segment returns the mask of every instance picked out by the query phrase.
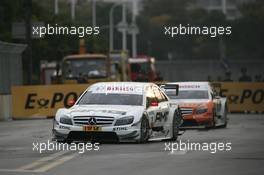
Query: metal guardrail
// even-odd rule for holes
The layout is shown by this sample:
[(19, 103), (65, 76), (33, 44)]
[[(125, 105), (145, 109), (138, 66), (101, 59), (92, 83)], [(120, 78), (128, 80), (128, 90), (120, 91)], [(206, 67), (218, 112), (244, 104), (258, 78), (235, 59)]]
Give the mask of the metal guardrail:
[(27, 45), (22, 44), (18, 44), (2, 42), (0, 40), (0, 92), (3, 94), (10, 94), (11, 92), (11, 86), (16, 85), (21, 85), (23, 80), (22, 65), (22, 60), (21, 55), (24, 50), (25, 50), (26, 46)]

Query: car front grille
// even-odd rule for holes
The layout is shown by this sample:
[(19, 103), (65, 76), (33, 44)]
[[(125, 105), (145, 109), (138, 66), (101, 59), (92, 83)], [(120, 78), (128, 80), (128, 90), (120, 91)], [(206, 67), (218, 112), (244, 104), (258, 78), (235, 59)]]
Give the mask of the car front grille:
[(180, 108), (181, 110), (182, 116), (185, 116), (193, 114), (193, 108), (182, 107)]
[(110, 142), (110, 143), (114, 142), (118, 142), (120, 140), (115, 132), (88, 132), (74, 131), (70, 131), (69, 135), (68, 135), (67, 139), (71, 141), (84, 141), (101, 142)]
[(196, 120), (184, 120), (182, 125), (180, 126), (183, 127), (188, 127), (195, 126), (199, 126), (199, 125)]
[[(100, 116), (74, 116), (73, 119), (75, 125), (80, 125), (78, 126), (87, 125), (112, 125), (112, 124), (114, 121), (114, 117)], [(92, 123), (91, 121), (91, 118), (95, 119), (95, 121), (94, 119)]]

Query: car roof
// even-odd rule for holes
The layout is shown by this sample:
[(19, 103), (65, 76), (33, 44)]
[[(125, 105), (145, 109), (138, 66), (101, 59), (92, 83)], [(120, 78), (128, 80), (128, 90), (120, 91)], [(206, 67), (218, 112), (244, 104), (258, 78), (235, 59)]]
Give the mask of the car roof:
[(101, 85), (118, 85), (116, 86), (120, 85), (133, 86), (139, 86), (144, 87), (148, 85), (155, 85), (154, 83), (144, 82), (100, 82), (93, 84), (93, 86), (96, 85), (94, 86)]
[(210, 83), (206, 81), (186, 81), (182, 82), (169, 82), (165, 84), (179, 84), (180, 85), (184, 84), (189, 85), (210, 85)]
[(108, 57), (107, 56), (103, 54), (76, 54), (74, 55), (69, 55), (65, 57), (64, 56), (64, 60), (75, 59), (83, 59), (96, 58), (100, 58), (104, 59)]

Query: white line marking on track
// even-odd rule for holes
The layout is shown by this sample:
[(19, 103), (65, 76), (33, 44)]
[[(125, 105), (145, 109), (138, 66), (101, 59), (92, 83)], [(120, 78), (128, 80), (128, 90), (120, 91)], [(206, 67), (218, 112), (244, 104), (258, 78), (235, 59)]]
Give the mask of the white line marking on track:
[(0, 172), (11, 172), (24, 173), (36, 173), (36, 171), (34, 170), (29, 170), (15, 169), (0, 169)]
[(64, 163), (67, 161), (71, 160), (73, 158), (79, 154), (77, 153), (75, 153), (75, 154), (67, 156), (65, 156), (57, 160), (43, 166), (35, 170), (38, 172), (45, 172), (51, 169)]
[(184, 155), (188, 152), (185, 148), (185, 150), (181, 150), (171, 151), (167, 154), (169, 155)]
[(25, 170), (34, 168), (35, 167), (45, 163), (45, 162), (50, 161), (69, 152), (70, 151), (61, 151), (50, 155), (46, 157), (44, 157), (33, 162), (29, 164), (22, 166), (17, 169), (20, 169)]
[[(20, 167), (16, 169), (0, 169), (0, 172), (15, 172), (20, 173), (18, 172), (25, 173), (41, 173), (45, 172), (70, 160), (78, 155), (76, 152), (70, 155), (68, 155), (62, 156), (65, 154), (71, 152), (69, 151), (61, 151), (56, 153), (55, 153), (37, 160), (31, 163)], [(57, 159), (55, 159), (59, 157), (61, 158)], [(63, 157), (60, 157), (61, 156)], [(37, 167), (39, 168), (36, 168)]]

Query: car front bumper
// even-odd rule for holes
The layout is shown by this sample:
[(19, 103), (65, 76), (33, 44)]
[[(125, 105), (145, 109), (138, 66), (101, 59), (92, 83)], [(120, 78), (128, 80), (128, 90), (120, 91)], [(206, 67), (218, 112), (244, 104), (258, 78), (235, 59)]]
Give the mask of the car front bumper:
[(65, 125), (60, 123), (56, 124), (54, 124), (53, 131), (53, 140), (60, 141), (85, 141), (106, 142), (125, 142), (136, 141), (139, 139), (140, 129), (136, 126), (129, 125), (119, 126), (103, 126), (101, 127), (101, 131), (84, 131), (82, 126), (69, 125)]
[(212, 125), (213, 121), (213, 115), (210, 113), (206, 113), (202, 114), (195, 114), (183, 116), (183, 124), (180, 126), (183, 127), (200, 126), (208, 126)]

